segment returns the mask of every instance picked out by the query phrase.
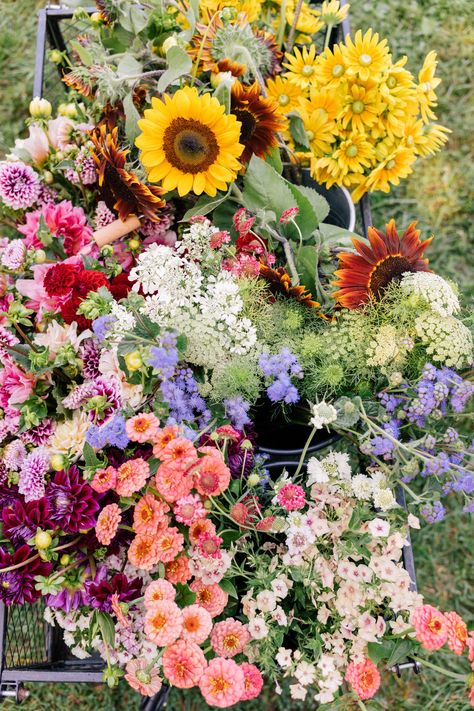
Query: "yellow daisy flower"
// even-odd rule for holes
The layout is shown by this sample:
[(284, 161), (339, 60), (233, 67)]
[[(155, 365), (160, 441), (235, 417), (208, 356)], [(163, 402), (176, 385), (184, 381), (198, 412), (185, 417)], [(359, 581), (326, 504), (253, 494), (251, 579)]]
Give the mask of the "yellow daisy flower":
[(417, 95), (423, 120), (426, 124), (431, 119), (436, 119), (436, 115), (431, 111), (431, 107), (438, 105), (435, 90), (442, 80), (439, 78), (435, 77), (435, 73), (437, 64), (435, 51), (430, 51), (426, 57), (422, 67), (418, 75), (419, 84), (417, 87)]
[(400, 145), (382, 161), (377, 166), (368, 177), (367, 184), (369, 190), (379, 190), (386, 193), (390, 192), (390, 185), (399, 185), (400, 179), (406, 177), (413, 171), (412, 166), (416, 159), (416, 155), (414, 151), (406, 146)]
[(332, 122), (328, 121), (326, 112), (321, 109), (317, 109), (309, 113), (300, 110), (300, 113), (312, 152), (316, 156), (321, 156), (331, 150), (330, 145), (335, 140), (335, 136), (332, 130)]
[(385, 101), (389, 104), (399, 101), (403, 101), (408, 104), (414, 97), (414, 87), (413, 74), (404, 68), (408, 58), (405, 56), (398, 61), (390, 66), (386, 80), (380, 85), (380, 89)]
[(313, 44), (308, 48), (304, 46), (301, 52), (296, 46), (293, 51), (294, 55), (287, 53), (285, 56), (288, 61), (282, 65), (288, 70), (285, 74), (289, 81), (304, 90), (311, 84), (313, 75), (317, 64), (316, 48)]
[[(296, 26), (297, 32), (311, 36), (318, 32), (323, 27), (323, 23), (319, 19), (319, 13), (310, 7), (307, 3), (303, 2)], [(287, 0), (285, 15), (288, 25), (292, 26), (294, 20), (296, 4), (295, 0)]]
[(318, 158), (312, 156), (310, 168), (311, 176), (319, 183), (324, 185), (328, 188), (332, 187), (335, 184), (341, 185), (344, 179), (339, 162), (331, 156), (325, 156)]
[[(305, 100), (306, 109), (308, 112), (318, 109), (324, 110), (329, 121), (334, 121), (342, 110), (343, 102), (343, 98), (339, 92), (325, 88), (311, 87), (310, 92), (309, 100)], [(299, 99), (301, 103), (304, 99)]]
[(238, 13), (243, 13), (246, 15), (249, 22), (253, 22), (260, 17), (262, 9), (262, 4), (261, 0), (200, 0), (199, 4), (199, 8), (201, 16), (206, 21), (219, 10), (221, 10), (227, 7), (232, 7), (236, 9)]
[(321, 21), (327, 26), (335, 26), (341, 23), (347, 16), (351, 4), (348, 3), (341, 7), (339, 0), (325, 0), (323, 1), (319, 15)]
[(334, 88), (339, 86), (345, 81), (346, 68), (340, 45), (335, 45), (332, 50), (328, 48), (317, 58), (316, 69), (314, 73), (314, 81), (327, 88)]
[(372, 29), (368, 29), (363, 37), (361, 30), (357, 30), (354, 41), (349, 37), (346, 38), (346, 43), (342, 47), (342, 51), (349, 76), (358, 76), (362, 81), (377, 78), (389, 69), (391, 62), (391, 58), (386, 38), (379, 42), (379, 37), (378, 33), (373, 33)]
[(432, 155), (439, 151), (448, 139), (448, 135), (452, 130), (438, 124), (423, 125), (423, 134), (424, 142), (417, 146), (417, 152), (419, 155), (424, 157), (428, 155)]
[(217, 190), (226, 190), (229, 183), (233, 181), (241, 167), (238, 157), (243, 153), (244, 146), (239, 143), (241, 125), (234, 115), (225, 115), (225, 109), (216, 98), (208, 94), (199, 95), (195, 87), (186, 87), (179, 90), (172, 96), (165, 94), (162, 100), (152, 97), (152, 108), (145, 111), (144, 118), (137, 122), (141, 132), (135, 143), (141, 151), (141, 161), (148, 173), (148, 179), (152, 182), (161, 182), (165, 191), (176, 189), (181, 197), (192, 191), (197, 194), (205, 193), (215, 197)]
[(350, 123), (352, 128), (363, 133), (366, 128), (370, 128), (377, 122), (378, 118), (383, 111), (385, 107), (380, 98), (378, 87), (367, 88), (361, 84), (353, 83), (350, 87), (347, 95), (345, 99), (345, 104), (341, 114), (341, 119), (343, 128), (347, 128)]
[(266, 83), (267, 92), (268, 96), (274, 99), (278, 106), (278, 112), (285, 115), (297, 107), (301, 96), (301, 91), (297, 85), (284, 78), (278, 76), (273, 79), (268, 79)]
[(364, 134), (354, 132), (346, 140), (342, 141), (338, 149), (334, 152), (333, 157), (337, 160), (342, 174), (346, 175), (350, 172), (359, 173), (363, 173), (365, 169), (371, 166), (373, 162), (373, 145), (369, 142)]

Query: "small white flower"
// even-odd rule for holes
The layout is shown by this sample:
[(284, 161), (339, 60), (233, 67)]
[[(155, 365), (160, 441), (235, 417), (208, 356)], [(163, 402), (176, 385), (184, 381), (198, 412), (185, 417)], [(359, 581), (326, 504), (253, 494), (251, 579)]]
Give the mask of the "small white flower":
[(315, 666), (305, 661), (301, 661), (297, 666), (294, 673), (295, 678), (304, 686), (307, 686), (313, 683), (316, 673)]
[(289, 529), (287, 533), (286, 543), (288, 547), (289, 554), (293, 556), (302, 554), (308, 547), (314, 543), (315, 539), (315, 535), (311, 528), (305, 527), (307, 528)]
[(420, 522), (418, 518), (412, 514), (408, 514), (407, 521), (410, 528), (416, 529), (420, 529)]
[(384, 538), (388, 536), (390, 531), (390, 524), (386, 521), (380, 518), (376, 518), (369, 522), (368, 527), (371, 534), (374, 538)]
[(257, 616), (250, 619), (248, 623), (248, 630), (252, 638), (257, 640), (265, 638), (268, 634), (268, 628), (263, 617)]
[(256, 597), (257, 608), (264, 612), (270, 612), (274, 610), (276, 606), (276, 596), (274, 592), (268, 590), (264, 590), (259, 593)]
[(385, 512), (397, 506), (398, 505), (392, 491), (387, 488), (381, 488), (374, 491), (373, 499), (375, 507)]
[(277, 654), (275, 658), (277, 662), (281, 668), (286, 669), (290, 667), (292, 663), (292, 651), (283, 647), (280, 647)]
[(311, 409), (313, 417), (310, 419), (310, 423), (314, 428), (319, 429), (337, 420), (337, 411), (334, 406), (323, 401), (313, 404)]
[(371, 478), (363, 474), (358, 474), (352, 477), (351, 484), (353, 493), (356, 498), (360, 500), (366, 501), (372, 499), (373, 483)]
[(315, 457), (311, 457), (307, 464), (307, 470), (308, 474), (307, 485), (310, 486), (316, 483), (324, 483), (330, 480), (327, 472), (322, 462), (321, 462)]
[(283, 626), (287, 626), (288, 622), (287, 616), (285, 612), (282, 607), (278, 605), (272, 614), (272, 619), (277, 622), (278, 625)]
[(287, 596), (288, 592), (288, 588), (284, 580), (280, 578), (277, 578), (271, 582), (271, 587), (277, 598), (283, 599)]
[(307, 689), (300, 684), (294, 684), (289, 686), (291, 698), (297, 700), (305, 700), (307, 693)]

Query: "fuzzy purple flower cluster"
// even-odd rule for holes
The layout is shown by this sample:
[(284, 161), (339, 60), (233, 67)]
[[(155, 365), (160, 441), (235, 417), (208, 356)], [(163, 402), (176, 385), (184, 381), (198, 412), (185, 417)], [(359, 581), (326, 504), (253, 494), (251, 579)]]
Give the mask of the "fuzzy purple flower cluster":
[(302, 379), (303, 372), (296, 356), (287, 348), (283, 348), (278, 354), (271, 356), (267, 353), (263, 353), (259, 359), (259, 366), (266, 378), (274, 380), (267, 387), (266, 391), (267, 395), (271, 402), (283, 402), (287, 404), (295, 404), (300, 398), (297, 388), (292, 382), (292, 378)]

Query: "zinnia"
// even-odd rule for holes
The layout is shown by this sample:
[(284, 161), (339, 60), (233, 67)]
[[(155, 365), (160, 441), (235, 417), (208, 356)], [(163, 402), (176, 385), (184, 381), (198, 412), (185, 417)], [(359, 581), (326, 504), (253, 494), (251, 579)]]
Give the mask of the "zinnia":
[(192, 642), (184, 640), (179, 640), (167, 648), (164, 653), (162, 658), (163, 666), (163, 672), (172, 685), (181, 688), (190, 688), (196, 685), (199, 681), (206, 668), (206, 660), (203, 652), (198, 645)]
[(447, 637), (448, 645), (451, 651), (458, 655), (462, 655), (468, 639), (468, 633), (466, 624), (460, 616), (455, 611), (451, 611), (444, 614), (444, 617), (447, 623)]
[(190, 493), (193, 485), (193, 480), (191, 476), (184, 473), (178, 465), (169, 463), (162, 463), (159, 467), (156, 473), (155, 480), (155, 484), (158, 491), (167, 501), (174, 502)]
[(117, 470), (117, 481), (115, 487), (115, 491), (121, 496), (130, 496), (141, 489), (145, 485), (150, 472), (148, 463), (143, 458), (137, 458), (123, 463)]
[(115, 536), (117, 532), (121, 519), (121, 510), (117, 504), (113, 503), (104, 507), (104, 509), (99, 514), (96, 525), (96, 536), (98, 541), (103, 545), (109, 545)]
[(189, 587), (192, 591), (196, 593), (196, 603), (208, 611), (212, 617), (216, 617), (222, 613), (228, 601), (228, 594), (217, 584), (204, 585), (200, 580), (194, 580)]
[(184, 544), (184, 536), (174, 527), (169, 527), (156, 539), (156, 544), (158, 560), (164, 563), (167, 563), (173, 560), (183, 550)]
[(250, 640), (250, 635), (246, 626), (233, 618), (229, 618), (215, 624), (211, 636), (211, 645), (217, 655), (224, 657), (233, 657), (242, 652), (247, 644)]
[(166, 514), (169, 510), (168, 506), (164, 501), (157, 499), (153, 494), (149, 493), (140, 498), (135, 507), (133, 515), (133, 528), (137, 534), (142, 534), (155, 535), (167, 527), (168, 519)]
[(144, 696), (153, 696), (159, 692), (162, 686), (162, 682), (157, 669), (149, 669), (150, 665), (148, 661), (144, 659), (133, 659), (127, 663), (125, 677), (130, 686)]
[(157, 602), (164, 600), (169, 600), (174, 601), (176, 595), (176, 591), (173, 585), (168, 581), (164, 579), (159, 579), (151, 582), (146, 588), (144, 596), (144, 604), (146, 609), (153, 609)]
[(430, 605), (422, 605), (414, 610), (411, 620), (416, 632), (416, 636), (418, 640), (426, 650), (433, 651), (442, 647), (446, 642), (448, 638), (448, 624), (444, 615), (434, 607)]
[(212, 628), (212, 618), (209, 612), (203, 607), (197, 604), (186, 606), (182, 611), (183, 617), (183, 626), (181, 635), (183, 639), (193, 642), (197, 644), (202, 644), (208, 637)]
[(130, 418), (126, 423), (126, 432), (131, 441), (142, 443), (146, 442), (152, 439), (154, 435), (158, 432), (160, 422), (153, 413), (143, 413)]
[(361, 700), (366, 700), (373, 697), (380, 687), (380, 675), (377, 668), (370, 659), (366, 658), (363, 662), (358, 663), (352, 662), (347, 667), (345, 678), (357, 694)]
[(230, 481), (230, 471), (224, 462), (219, 457), (215, 456), (205, 455), (200, 461), (198, 472), (195, 475), (195, 486), (198, 492), (204, 496), (217, 496), (228, 488)]
[(128, 550), (128, 559), (131, 564), (140, 569), (145, 570), (150, 570), (159, 562), (156, 542), (152, 537), (137, 535), (133, 540)]
[(244, 674), (244, 692), (241, 698), (241, 701), (246, 701), (257, 697), (260, 693), (263, 687), (263, 678), (259, 670), (254, 664), (244, 663), (240, 665), (240, 667)]
[(157, 645), (165, 647), (177, 640), (181, 633), (182, 627), (182, 614), (180, 609), (173, 601), (167, 600), (157, 601), (153, 608), (147, 611), (145, 615), (144, 628), (146, 636)]
[(224, 708), (231, 706), (239, 701), (242, 697), (245, 691), (244, 680), (244, 674), (240, 667), (231, 659), (215, 658), (210, 661), (208, 666), (204, 671), (199, 682), (199, 687), (204, 698), (209, 705)]
[(165, 564), (165, 575), (167, 580), (174, 584), (178, 583), (185, 584), (192, 576), (189, 567), (189, 559), (185, 554), (181, 554), (176, 558), (168, 563)]

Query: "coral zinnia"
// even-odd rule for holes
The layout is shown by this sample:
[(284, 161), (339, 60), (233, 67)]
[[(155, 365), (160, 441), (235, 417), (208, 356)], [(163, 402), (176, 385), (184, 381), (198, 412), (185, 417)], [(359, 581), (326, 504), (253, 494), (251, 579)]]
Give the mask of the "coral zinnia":
[(99, 182), (103, 198), (109, 208), (117, 210), (121, 220), (125, 221), (131, 215), (142, 215), (153, 221), (158, 221), (157, 210), (164, 207), (165, 203), (161, 197), (163, 191), (155, 186), (148, 186), (140, 182), (137, 176), (125, 169), (126, 158), (128, 151), (119, 149), (117, 142), (117, 128), (113, 129), (111, 133), (107, 133), (107, 127), (103, 124), (90, 136), (96, 150), (91, 152), (98, 170)]
[(199, 95), (195, 87), (184, 87), (172, 96), (165, 94), (163, 100), (152, 97), (152, 108), (145, 111), (145, 118), (137, 122), (142, 131), (135, 144), (142, 150), (141, 161), (149, 173), (149, 179), (153, 182), (161, 182), (166, 192), (176, 188), (182, 197), (192, 191), (197, 194), (205, 193), (215, 197), (217, 190), (226, 190), (228, 184), (234, 180), (240, 168), (238, 159), (244, 148), (239, 142), (240, 127), (234, 115), (226, 115), (224, 106), (214, 97), (209, 94)]
[(340, 267), (335, 273), (337, 280), (333, 283), (340, 288), (333, 295), (339, 305), (352, 309), (357, 308), (371, 299), (378, 300), (389, 283), (400, 278), (405, 272), (427, 271), (428, 260), (423, 259), (424, 251), (431, 242), (432, 237), (420, 242), (420, 231), (415, 229), (416, 222), (411, 223), (401, 237), (397, 233), (393, 218), (386, 226), (386, 232), (384, 233), (374, 228), (369, 228), (368, 235), (370, 246), (356, 239), (352, 240), (358, 254), (344, 253), (339, 255)]
[(244, 86), (239, 82), (235, 82), (232, 87), (231, 104), (231, 112), (241, 123), (240, 141), (244, 144), (245, 149), (241, 157), (241, 162), (246, 163), (254, 153), (260, 157), (265, 156), (271, 148), (277, 146), (278, 142), (276, 134), (285, 128), (286, 122), (281, 116), (277, 102), (272, 98), (264, 98), (260, 94), (260, 85), (256, 82), (250, 86)]

